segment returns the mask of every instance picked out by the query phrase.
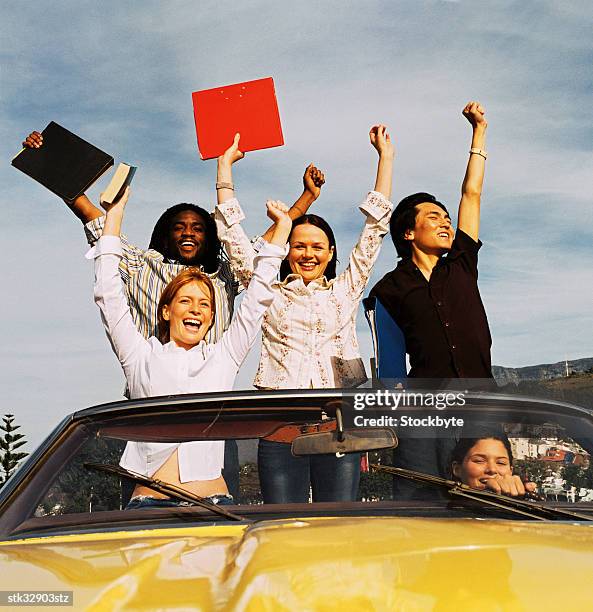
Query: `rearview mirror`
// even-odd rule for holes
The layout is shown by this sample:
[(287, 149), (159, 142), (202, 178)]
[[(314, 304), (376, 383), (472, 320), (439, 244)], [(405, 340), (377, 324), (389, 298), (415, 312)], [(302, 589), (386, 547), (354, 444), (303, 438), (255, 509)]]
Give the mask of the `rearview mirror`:
[(354, 429), (304, 434), (297, 437), (292, 441), (291, 450), (292, 454), (296, 456), (343, 453), (363, 452), (396, 447), (398, 443), (397, 438), (393, 430), (389, 428), (365, 428), (361, 427)]

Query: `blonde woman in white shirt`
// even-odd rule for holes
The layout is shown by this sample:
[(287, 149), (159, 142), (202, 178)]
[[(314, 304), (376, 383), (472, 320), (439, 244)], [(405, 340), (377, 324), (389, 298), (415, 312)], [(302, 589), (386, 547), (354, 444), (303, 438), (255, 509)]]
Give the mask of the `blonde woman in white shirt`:
[[(267, 213), (274, 223), (272, 233), (257, 257), (253, 275), (241, 304), (228, 329), (216, 344), (208, 344), (203, 340), (215, 317), (213, 288), (209, 277), (196, 269), (185, 270), (165, 288), (158, 306), (159, 330), (160, 339), (152, 337), (147, 340), (138, 332), (131, 315), (118, 269), (121, 252), (120, 232), (124, 209), (128, 196), (128, 191), (112, 206), (102, 203), (107, 212), (103, 234), (88, 256), (95, 259), (95, 297), (111, 345), (122, 366), (132, 399), (160, 395), (231, 390), (238, 370), (248, 353), (261, 327), (261, 321), (274, 296), (271, 285), (278, 272), (291, 226), (286, 206), (280, 202), (267, 202)], [(221, 473), (224, 455), (224, 441), (198, 441), (179, 444), (129, 442), (119, 463), (126, 469), (173, 484), (218, 503), (229, 503), (228, 490)], [(174, 500), (137, 484), (128, 508), (176, 505)]]
[[(289, 252), (281, 267), (280, 280), (272, 285), (276, 298), (264, 317), (260, 363), (254, 383), (257, 388), (330, 388), (355, 386), (367, 379), (360, 355), (356, 335), (356, 318), (358, 307), (384, 237), (388, 231), (392, 205), (390, 201), (394, 150), (385, 125), (371, 127), (369, 139), (379, 156), (375, 186), (359, 208), (366, 217), (361, 235), (349, 258), (347, 268), (336, 276), (337, 245), (330, 226), (323, 218), (305, 213), (318, 193), (308, 200), (302, 196), (290, 212), (297, 211), (289, 239)], [(290, 431), (280, 431), (259, 442), (259, 469), (264, 501), (282, 503), (307, 501), (311, 485), (314, 501), (342, 501), (356, 498), (359, 474), (358, 455), (294, 458), (290, 453)], [(218, 200), (215, 216), (219, 236), (230, 258), (232, 269), (244, 284), (251, 278), (256, 251), (240, 225), (244, 215), (234, 195), (232, 181), (232, 164), (243, 157), (236, 134), (233, 144), (218, 160), (217, 192)], [(313, 191), (312, 182), (319, 189), (325, 177), (310, 165), (305, 174), (305, 192)]]

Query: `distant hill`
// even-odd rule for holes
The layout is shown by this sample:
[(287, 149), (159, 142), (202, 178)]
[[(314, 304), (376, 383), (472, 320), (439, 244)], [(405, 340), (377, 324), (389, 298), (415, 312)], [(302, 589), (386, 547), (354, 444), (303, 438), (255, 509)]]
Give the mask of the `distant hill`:
[[(509, 368), (501, 366), (492, 366), (493, 375), (499, 384), (503, 385), (509, 383), (518, 383), (522, 381), (535, 381), (550, 380), (563, 377), (566, 377), (566, 364), (564, 360), (553, 364), (544, 364), (529, 366), (518, 368)], [(593, 357), (586, 358), (568, 361), (568, 368), (569, 374), (575, 374), (588, 372), (593, 373)]]
[(515, 394), (520, 394), (544, 397), (577, 404), (589, 408), (593, 409), (593, 357), (569, 361), (568, 366), (569, 377), (566, 376), (566, 365), (564, 361), (552, 364), (543, 364), (518, 368), (508, 368), (500, 366), (493, 366), (492, 370), (500, 390)]

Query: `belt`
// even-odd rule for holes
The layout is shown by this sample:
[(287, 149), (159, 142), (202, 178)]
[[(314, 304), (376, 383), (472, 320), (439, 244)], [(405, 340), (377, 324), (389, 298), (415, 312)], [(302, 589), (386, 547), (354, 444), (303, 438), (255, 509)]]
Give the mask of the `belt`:
[(298, 425), (290, 425), (282, 426), (263, 438), (268, 441), (287, 443), (291, 443), (297, 436), (305, 434), (324, 432), (336, 430), (336, 419), (329, 419), (318, 423)]

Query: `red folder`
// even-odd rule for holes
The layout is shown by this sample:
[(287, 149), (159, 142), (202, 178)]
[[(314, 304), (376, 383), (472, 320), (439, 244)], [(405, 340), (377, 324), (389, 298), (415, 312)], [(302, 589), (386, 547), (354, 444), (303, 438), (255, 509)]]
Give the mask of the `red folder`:
[(192, 95), (199, 151), (202, 159), (210, 159), (220, 156), (232, 143), (235, 133), (241, 133), (240, 150), (244, 152), (279, 146), (284, 144), (273, 79), (270, 77), (247, 82), (194, 92)]

